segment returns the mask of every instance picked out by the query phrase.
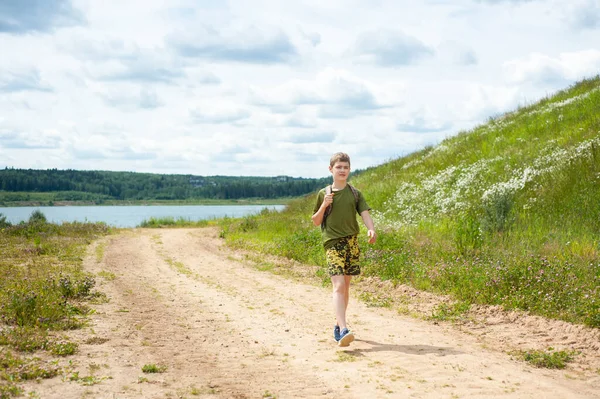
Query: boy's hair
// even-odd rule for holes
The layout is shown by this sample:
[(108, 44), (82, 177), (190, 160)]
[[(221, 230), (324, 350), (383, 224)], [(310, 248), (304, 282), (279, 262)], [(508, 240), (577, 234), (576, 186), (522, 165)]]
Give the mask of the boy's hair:
[(330, 166), (333, 167), (336, 162), (346, 162), (350, 165), (350, 158), (348, 154), (342, 152), (338, 152), (334, 154), (333, 155), (330, 160)]

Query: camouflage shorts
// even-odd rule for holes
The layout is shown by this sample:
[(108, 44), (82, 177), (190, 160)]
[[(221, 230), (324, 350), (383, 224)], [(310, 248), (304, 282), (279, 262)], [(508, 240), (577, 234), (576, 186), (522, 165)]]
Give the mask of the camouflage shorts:
[(360, 275), (360, 269), (359, 260), (360, 252), (357, 237), (355, 236), (351, 236), (347, 237), (344, 237), (334, 244), (334, 246), (326, 250), (326, 256), (328, 268), (328, 272), (330, 276), (339, 275)]

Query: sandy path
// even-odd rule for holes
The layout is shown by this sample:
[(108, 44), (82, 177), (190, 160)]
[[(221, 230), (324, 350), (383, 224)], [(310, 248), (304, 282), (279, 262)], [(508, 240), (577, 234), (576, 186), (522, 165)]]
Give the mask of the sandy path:
[[(331, 337), (332, 318), (329, 289), (308, 285), (250, 267), (222, 246), (214, 229), (178, 229), (148, 230), (138, 229), (107, 237), (103, 260), (99, 261), (92, 255), (85, 261), (85, 268), (102, 276), (99, 289), (108, 295), (110, 302), (94, 306), (98, 312), (91, 317), (90, 327), (79, 331), (80, 353), (72, 358), (73, 371), (83, 378), (78, 381), (57, 378), (27, 387), (45, 398), (314, 398), (589, 398), (600, 397), (600, 378), (588, 375), (575, 377), (564, 371), (535, 369), (501, 352), (485, 349), (475, 334), (468, 334), (404, 316), (385, 308), (370, 308), (356, 300), (351, 303), (349, 319), (358, 339), (348, 348), (337, 348)], [(166, 373), (144, 374), (141, 366), (150, 363), (167, 366)]]

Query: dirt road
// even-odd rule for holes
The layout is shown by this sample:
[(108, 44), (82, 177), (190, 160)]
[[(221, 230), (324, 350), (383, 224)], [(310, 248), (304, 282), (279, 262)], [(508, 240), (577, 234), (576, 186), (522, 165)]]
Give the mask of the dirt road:
[[(91, 250), (84, 268), (98, 275), (99, 289), (107, 294), (111, 301), (94, 306), (97, 311), (91, 318), (90, 326), (71, 335), (80, 342), (79, 354), (71, 358), (74, 378), (56, 378), (26, 387), (43, 398), (423, 398), (600, 398), (600, 374), (596, 371), (536, 369), (489, 345), (480, 337), (486, 335), (401, 315), (394, 309), (367, 307), (364, 302), (354, 301), (350, 304), (349, 320), (358, 338), (349, 348), (338, 348), (331, 337), (333, 322), (329, 289), (259, 270), (223, 246), (214, 229), (175, 229), (153, 230), (135, 229), (105, 238), (99, 250)], [(163, 373), (142, 373), (142, 367), (149, 364), (167, 367)]]

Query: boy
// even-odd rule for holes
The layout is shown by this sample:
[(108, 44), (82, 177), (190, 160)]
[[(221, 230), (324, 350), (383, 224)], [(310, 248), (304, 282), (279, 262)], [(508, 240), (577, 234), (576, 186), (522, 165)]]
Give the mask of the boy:
[(360, 214), (367, 229), (369, 243), (373, 244), (376, 240), (376, 234), (372, 219), (369, 213), (370, 209), (360, 191), (346, 183), (350, 173), (350, 159), (347, 154), (339, 152), (331, 156), (329, 170), (332, 174), (333, 180), (332, 186), (319, 190), (312, 220), (315, 226), (321, 225), (323, 240), (328, 266), (328, 270), (333, 286), (333, 305), (337, 323), (334, 328), (334, 338), (339, 346), (348, 346), (354, 339), (353, 333), (348, 329), (346, 321), (346, 312), (349, 300), (349, 290), (351, 277), (360, 274), (358, 238), (359, 228), (356, 213)]

